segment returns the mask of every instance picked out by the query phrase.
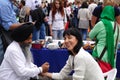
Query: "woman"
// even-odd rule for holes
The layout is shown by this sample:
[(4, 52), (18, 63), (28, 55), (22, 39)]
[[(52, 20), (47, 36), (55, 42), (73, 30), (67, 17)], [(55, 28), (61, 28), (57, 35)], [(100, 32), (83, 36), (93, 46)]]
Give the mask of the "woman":
[(82, 3), (81, 7), (78, 12), (77, 18), (79, 19), (79, 24), (78, 29), (79, 27), (81, 34), (82, 32), (83, 40), (86, 40), (87, 36), (87, 33), (89, 25), (90, 15), (90, 11), (89, 11), (87, 2), (86, 1)]
[(69, 77), (70, 72), (73, 71), (74, 71), (73, 76), (72, 74), (73, 80), (104, 80), (102, 72), (100, 68), (97, 63), (90, 54), (91, 53), (86, 52), (82, 47), (83, 43), (82, 42), (82, 37), (78, 29), (74, 28), (70, 28), (64, 32), (63, 35), (64, 39), (64, 43), (66, 47), (68, 50), (69, 54), (70, 54), (66, 64), (59, 73), (44, 73), (43, 75), (47, 76), (53, 79), (61, 80), (67, 77), (68, 75)]
[(21, 0), (20, 4), (21, 10), (20, 8), (19, 19), (20, 24), (21, 23), (26, 22), (25, 19), (27, 17), (26, 13), (27, 7), (25, 5), (25, 1), (23, 0)]
[(90, 38), (92, 39), (96, 38), (97, 42), (96, 46), (94, 47), (93, 54), (92, 52), (93, 57), (97, 58), (101, 57), (100, 56), (103, 52), (105, 50), (103, 57), (102, 56), (101, 60), (110, 64), (112, 68), (115, 67), (115, 56), (116, 48), (118, 43), (119, 35), (119, 28), (117, 24), (115, 23), (115, 19), (114, 15), (115, 15), (114, 7), (112, 6), (105, 6), (101, 14), (101, 21), (98, 22), (91, 31), (89, 35)]
[(53, 39), (63, 39), (63, 37), (62, 37), (65, 27), (67, 20), (63, 6), (62, 1), (60, 0), (54, 0), (52, 6), (52, 10), (50, 12), (49, 16), (49, 20), (48, 24), (49, 22), (50, 31), (50, 35), (53, 36)]

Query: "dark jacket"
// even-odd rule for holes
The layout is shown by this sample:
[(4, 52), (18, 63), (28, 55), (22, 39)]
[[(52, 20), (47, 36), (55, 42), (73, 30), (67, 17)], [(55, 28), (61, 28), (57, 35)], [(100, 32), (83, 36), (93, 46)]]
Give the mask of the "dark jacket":
[(42, 12), (42, 8), (38, 8), (34, 10), (31, 10), (30, 13), (31, 17), (32, 15), (32, 20), (35, 21), (36, 21), (35, 26), (39, 31), (41, 25), (44, 21), (45, 15), (43, 11)]

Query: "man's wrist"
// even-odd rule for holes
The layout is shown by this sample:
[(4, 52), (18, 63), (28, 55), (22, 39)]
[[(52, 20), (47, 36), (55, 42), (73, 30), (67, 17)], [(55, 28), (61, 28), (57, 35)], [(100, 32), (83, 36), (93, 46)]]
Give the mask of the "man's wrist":
[(44, 72), (43, 71), (42, 67), (39, 67), (40, 73)]

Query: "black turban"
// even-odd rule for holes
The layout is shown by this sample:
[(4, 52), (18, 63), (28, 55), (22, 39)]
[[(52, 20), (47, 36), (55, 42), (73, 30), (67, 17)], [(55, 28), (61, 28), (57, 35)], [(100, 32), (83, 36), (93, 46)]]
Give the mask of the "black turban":
[(26, 23), (13, 30), (11, 36), (13, 39), (14, 40), (18, 42), (21, 42), (26, 40), (30, 35), (33, 31), (33, 24), (31, 23)]

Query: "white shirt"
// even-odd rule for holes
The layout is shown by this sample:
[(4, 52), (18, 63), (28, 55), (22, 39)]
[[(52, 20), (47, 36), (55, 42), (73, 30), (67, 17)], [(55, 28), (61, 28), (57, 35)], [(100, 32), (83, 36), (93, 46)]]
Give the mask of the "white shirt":
[(71, 13), (71, 7), (69, 6), (70, 7), (66, 7), (65, 10), (66, 13), (69, 17)]
[(36, 9), (36, 6), (40, 6), (41, 4), (41, 0), (26, 0), (26, 6), (30, 8), (32, 10)]
[(67, 21), (65, 10), (64, 9), (65, 16), (64, 17), (59, 13), (57, 12), (55, 15), (55, 19), (53, 21), (52, 16), (52, 11), (50, 11), (49, 16), (48, 24), (50, 24), (51, 25), (52, 23), (52, 30), (61, 30), (65, 28), (64, 23), (68, 22)]
[(90, 13), (88, 9), (89, 8), (80, 8), (78, 12), (77, 18), (80, 20), (90, 20)]
[(13, 41), (8, 47), (5, 53), (3, 61), (0, 67), (0, 80), (29, 80), (30, 77), (34, 77), (38, 75), (41, 71), (42, 70), (31, 62), (28, 63), (26, 60), (26, 59), (23, 52), (22, 52), (21, 48), (17, 42)]
[(53, 79), (58, 79), (58, 80), (62, 79), (61, 80), (65, 77), (68, 76), (68, 75), (71, 71), (72, 70), (74, 69), (73, 78), (73, 80), (104, 80), (103, 74), (98, 64), (97, 63), (90, 54), (91, 53), (86, 52), (82, 47), (76, 56), (72, 56), (70, 55), (68, 59), (66, 64), (60, 72), (61, 73), (53, 73), (52, 76)]

